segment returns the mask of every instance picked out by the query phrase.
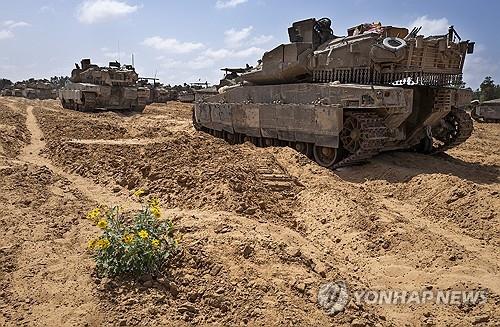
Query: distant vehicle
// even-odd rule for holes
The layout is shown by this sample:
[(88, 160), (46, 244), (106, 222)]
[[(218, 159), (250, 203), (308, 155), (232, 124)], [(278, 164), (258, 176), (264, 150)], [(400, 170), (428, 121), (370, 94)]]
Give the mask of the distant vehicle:
[(1, 96), (11, 96), (22, 97), (30, 99), (38, 99), (42, 100), (49, 99), (56, 99), (57, 95), (56, 86), (47, 80), (38, 80), (31, 78), (31, 79), (24, 81), (17, 82), (2, 91)]
[(476, 99), (476, 102), (473, 101), (472, 105), (473, 107), (471, 113), (472, 118), (478, 122), (483, 123), (500, 123), (500, 99), (496, 99), (487, 101), (480, 103)]
[(182, 102), (189, 102), (187, 103), (198, 101), (210, 96), (217, 94), (217, 88), (213, 86), (209, 86), (208, 82), (195, 82), (190, 84), (189, 88), (182, 90), (178, 93), (178, 100)]
[(150, 97), (150, 92), (149, 88), (138, 85), (138, 75), (135, 71), (134, 67), (130, 65), (122, 65), (117, 62), (110, 62), (108, 67), (100, 67), (91, 63), (90, 59), (83, 59), (80, 66), (76, 63), (76, 69), (73, 69), (70, 80), (59, 92), (59, 97), (64, 108), (82, 111), (91, 111), (97, 109), (119, 110), (128, 109), (140, 112), (143, 111)]
[(334, 36), (329, 18), (313, 19), (294, 22), (288, 30), (290, 43), (280, 45), (264, 54), (257, 67), (241, 73), (242, 83), (229, 87), (223, 92), (196, 103), (193, 118), (194, 128), (225, 139), (231, 143), (251, 142), (259, 146), (289, 146), (313, 158), (321, 166), (334, 168), (361, 163), (383, 151), (402, 149), (413, 149), (425, 153), (439, 153), (458, 146), (470, 137), (473, 129), (472, 119), (463, 109), (471, 103), (472, 91), (459, 88), (466, 53), (473, 53), (474, 42), (462, 41), (452, 25), (446, 35), (428, 36), (419, 35), (419, 27), (412, 30), (375, 23), (362, 24), (349, 29), (346, 36)]
[(237, 85), (243, 82), (244, 81), (241, 76), (242, 74), (252, 70), (254, 67), (250, 66), (247, 64), (245, 68), (222, 68), (221, 70), (225, 72), (223, 79), (220, 80), (218, 87), (218, 89), (225, 87), (229, 87)]
[[(169, 101), (173, 101), (177, 100), (177, 96), (178, 92), (173, 88), (167, 85), (167, 86), (157, 82), (158, 78), (140, 77), (138, 82), (140, 86), (147, 87), (150, 91), (150, 97), (147, 103), (149, 104), (154, 103), (165, 103)], [(153, 83), (148, 82), (151, 80)]]

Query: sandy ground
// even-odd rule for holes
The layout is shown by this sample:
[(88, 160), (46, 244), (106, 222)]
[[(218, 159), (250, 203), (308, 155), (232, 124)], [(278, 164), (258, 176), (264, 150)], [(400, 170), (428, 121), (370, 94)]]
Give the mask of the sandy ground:
[[(287, 148), (256, 148), (250, 144), (233, 146), (193, 129), (190, 124), (191, 105), (176, 103), (148, 106), (142, 115), (112, 112), (86, 114), (62, 109), (57, 101), (32, 101), (15, 98), (0, 98), (0, 233), (0, 326), (200, 325), (299, 326), (447, 326), (492, 326), (500, 323), (500, 124), (475, 124), (475, 131), (467, 142), (445, 154), (433, 157), (412, 153), (385, 153), (365, 165), (332, 171), (320, 167), (305, 157)], [(165, 212), (183, 235), (182, 250), (169, 270), (151, 280), (125, 281), (96, 277), (85, 244), (98, 230), (84, 218), (86, 212), (97, 204), (120, 204), (126, 210), (134, 210), (142, 205), (130, 194), (140, 186), (161, 198)], [(432, 303), (404, 305), (358, 305), (351, 301), (343, 312), (331, 317), (317, 304), (317, 290), (325, 283), (344, 279), (350, 289), (362, 288), (408, 290), (489, 289), (487, 303), (476, 305), (440, 305)]]

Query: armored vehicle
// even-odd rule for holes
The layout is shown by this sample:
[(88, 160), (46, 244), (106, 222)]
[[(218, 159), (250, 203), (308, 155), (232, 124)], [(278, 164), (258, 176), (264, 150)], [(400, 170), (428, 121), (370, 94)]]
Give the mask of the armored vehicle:
[(195, 98), (195, 94), (194, 90), (190, 89), (188, 90), (183, 90), (179, 92), (178, 93), (177, 98), (180, 102), (184, 102), (189, 103), (194, 102)]
[(218, 93), (216, 87), (209, 86), (208, 82), (193, 82), (195, 83), (190, 83), (189, 87), (185, 88), (178, 93), (178, 100), (182, 102), (187, 102), (189, 103), (202, 100)]
[(114, 110), (125, 109), (130, 109), (141, 112), (143, 111), (150, 96), (150, 90), (146, 87), (142, 87), (137, 84), (138, 80), (138, 75), (135, 70), (131, 65), (121, 65), (117, 62), (110, 62), (108, 67), (100, 67), (91, 63), (90, 59), (83, 59), (81, 62), (81, 68), (77, 63), (71, 74), (70, 80), (64, 88), (60, 89), (59, 94), (60, 99), (64, 108), (82, 111), (90, 111), (96, 109), (110, 109)]
[(247, 64), (245, 68), (226, 68), (220, 69), (225, 72), (223, 79), (220, 80), (218, 87), (218, 89), (225, 87), (233, 86), (243, 82), (243, 79), (241, 78), (241, 74), (249, 71), (253, 69), (253, 67)]
[(154, 103), (166, 103), (169, 101), (173, 101), (177, 99), (178, 95), (176, 91), (168, 87), (162, 86), (161, 86), (154, 88), (152, 91), (152, 98)]
[(500, 99), (496, 99), (492, 100), (486, 101), (480, 104), (479, 102), (473, 103), (473, 107), (471, 113), (472, 118), (478, 122), (483, 123), (481, 122), (494, 123), (500, 123)]
[[(159, 79), (155, 78), (141, 77), (138, 82), (139, 86), (148, 88), (150, 92), (150, 96), (146, 104), (157, 103), (166, 103), (169, 101), (177, 100), (177, 91), (169, 85), (164, 85), (156, 81)], [(153, 83), (148, 82), (152, 79)]]
[(2, 95), (7, 96), (11, 96), (22, 97), (30, 99), (39, 99), (43, 100), (48, 99), (56, 99), (57, 97), (56, 86), (51, 83), (47, 80), (36, 80), (32, 78), (26, 81), (20, 81), (15, 83), (8, 88), (3, 90)]
[(0, 95), (3, 96), (13, 96), (14, 94), (12, 86), (8, 86), (10, 87), (4, 88), (5, 89), (1, 90)]
[(227, 88), (224, 92), (196, 103), (193, 113), (193, 123), (196, 128), (232, 142), (249, 141), (259, 146), (281, 145), (289, 146), (312, 157), (322, 166), (335, 168), (363, 162), (383, 151), (402, 149), (413, 149), (427, 153), (441, 152), (464, 142), (472, 133), (472, 119), (463, 109), (470, 103), (473, 92), (455, 87), (461, 84), (462, 72), (466, 53), (473, 53), (474, 42), (462, 41), (453, 27), (444, 35), (423, 37), (418, 27), (410, 31), (402, 27), (384, 26), (379, 23), (363, 24), (348, 29), (347, 36), (334, 36), (329, 18), (296, 21), (288, 30), (290, 43), (280, 45), (266, 53), (255, 68), (242, 74), (243, 84)]
[(39, 80), (31, 79), (23, 83), (24, 88), (22, 91), (22, 96), (29, 99), (39, 99), (43, 100), (48, 99), (56, 99), (57, 97), (56, 87), (47, 80)]

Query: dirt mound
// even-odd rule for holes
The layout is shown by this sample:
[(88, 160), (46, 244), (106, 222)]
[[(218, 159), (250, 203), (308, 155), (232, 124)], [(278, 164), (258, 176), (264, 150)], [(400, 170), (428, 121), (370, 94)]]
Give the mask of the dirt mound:
[(403, 201), (412, 202), (420, 206), (422, 210), (426, 210), (434, 217), (436, 222), (445, 219), (452, 221), (460, 227), (467, 234), (481, 240), (492, 241), (496, 246), (500, 245), (498, 237), (500, 234), (500, 196), (499, 191), (494, 188), (481, 186), (471, 182), (462, 180), (457, 177), (438, 174), (428, 176), (423, 176), (414, 178), (397, 192), (397, 197)]
[(26, 117), (25, 112), (25, 108), (22, 106), (18, 107), (14, 107), (4, 104), (0, 104), (0, 156), (6, 156), (12, 158), (17, 156), (24, 145), (29, 142), (29, 133), (25, 124)]
[[(130, 191), (143, 188), (160, 197), (166, 206), (190, 209), (202, 209), (232, 211), (259, 216), (271, 215), (287, 221), (291, 214), (291, 202), (299, 187), (290, 179), (286, 180), (286, 174), (272, 156), (249, 145), (231, 146), (224, 142), (202, 133), (192, 134), (185, 132), (173, 132), (168, 139), (162, 139), (162, 143), (139, 146), (124, 144), (100, 145), (88, 144), (60, 143), (49, 146), (50, 154), (53, 160), (70, 171), (92, 179), (98, 183), (111, 186), (118, 185)], [(277, 190), (273, 190), (268, 183), (266, 171), (282, 170), (283, 185), (276, 184)]]
[(102, 119), (102, 114), (90, 114), (83, 116), (79, 113), (68, 110), (44, 110), (44, 114), (40, 115), (41, 106), (36, 106), (34, 112), (43, 131), (47, 138), (52, 139), (58, 139), (62, 138), (69, 139), (77, 138), (94, 139), (106, 138), (110, 139), (117, 138), (123, 138), (127, 136), (127, 130), (118, 123), (114, 117), (109, 117)]
[[(148, 106), (142, 114), (128, 111), (98, 111), (83, 114), (75, 111), (62, 109), (58, 101), (53, 100), (39, 101), (35, 107), (35, 114), (44, 133), (50, 139), (117, 139), (168, 136), (173, 130), (184, 130), (189, 129), (192, 106), (188, 104), (173, 102), (167, 107), (159, 105)], [(43, 113), (39, 110), (43, 107)]]
[(145, 113), (157, 116), (161, 114), (161, 117), (166, 118), (172, 120), (191, 120), (192, 116), (192, 112), (191, 112), (193, 105), (191, 104), (174, 101), (169, 101), (167, 105), (155, 103), (150, 105), (146, 108)]

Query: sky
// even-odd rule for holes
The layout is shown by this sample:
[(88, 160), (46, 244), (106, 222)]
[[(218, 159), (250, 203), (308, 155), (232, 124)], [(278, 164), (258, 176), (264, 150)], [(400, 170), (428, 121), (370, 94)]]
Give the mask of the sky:
[(475, 53), (465, 58), (464, 81), (475, 90), (486, 76), (492, 76), (496, 83), (500, 82), (500, 42), (498, 42), (500, 1), (422, 0), (377, 1), (357, 0), (344, 1), (326, 0), (321, 1), (269, 0), (187, 0), (171, 1), (125, 0), (0, 0), (0, 78), (7, 78), (13, 81), (34, 78), (69, 75), (75, 64), (83, 58), (91, 58), (94, 63), (105, 65), (110, 61), (118, 60), (129, 64), (134, 53), (136, 71), (143, 77), (156, 77), (166, 84), (176, 84), (203, 81), (216, 84), (223, 75), (222, 67), (241, 67), (247, 64), (254, 65), (264, 52), (288, 41), (287, 28), (295, 21), (313, 17), (330, 17), (335, 35), (345, 35), (347, 28), (366, 22), (381, 22), (385, 25), (411, 27), (422, 26), (422, 34), (445, 34), (449, 25), (454, 25), (462, 39), (476, 41)]

